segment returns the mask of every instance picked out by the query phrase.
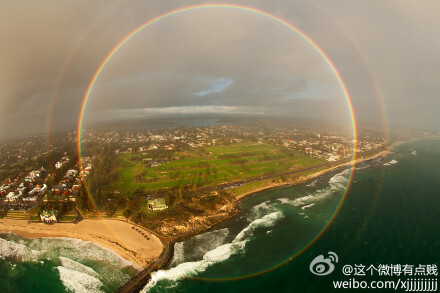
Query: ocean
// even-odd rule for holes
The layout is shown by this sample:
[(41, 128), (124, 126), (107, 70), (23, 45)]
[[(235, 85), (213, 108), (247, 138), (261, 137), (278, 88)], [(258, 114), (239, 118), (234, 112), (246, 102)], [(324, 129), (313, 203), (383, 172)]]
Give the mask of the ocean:
[[(263, 191), (240, 202), (242, 213), (206, 232), (176, 244), (174, 257), (170, 269), (153, 272), (151, 280), (144, 289), (145, 292), (328, 292), (342, 290), (334, 288), (334, 281), (350, 281), (354, 279), (365, 282), (408, 279), (408, 276), (384, 276), (365, 269), (399, 265), (428, 266), (439, 265), (440, 251), (440, 222), (437, 217), (440, 210), (440, 140), (422, 140), (398, 145), (388, 157), (375, 159), (358, 165), (350, 188), (338, 213), (334, 215), (341, 201), (349, 175), (349, 168), (341, 168), (299, 185)], [(0, 239), (0, 280), (3, 292), (112, 292), (135, 273), (134, 269), (112, 253), (93, 244), (71, 239), (24, 239), (12, 234), (3, 234)], [(321, 255), (327, 260), (325, 269), (310, 264)], [(358, 269), (364, 266), (365, 276), (344, 270), (347, 266)], [(319, 273), (330, 273), (322, 276), (312, 274), (311, 269)]]
[[(174, 258), (170, 269), (153, 273), (151, 282), (143, 289), (149, 292), (328, 292), (342, 290), (334, 288), (333, 281), (349, 281), (353, 279), (366, 282), (392, 280), (398, 282), (398, 276), (369, 275), (381, 265), (385, 268), (397, 265), (413, 265), (413, 272), (417, 266), (439, 265), (440, 255), (440, 140), (423, 140), (397, 146), (388, 156), (359, 164), (345, 200), (333, 221), (329, 223), (342, 198), (349, 174), (349, 168), (340, 169), (300, 185), (264, 191), (241, 202), (242, 213), (234, 218), (221, 224), (211, 231), (194, 237), (176, 245)], [(335, 268), (329, 275), (318, 276), (310, 272), (310, 263), (321, 254), (327, 259), (330, 252), (337, 254), (338, 262), (332, 262)], [(356, 268), (364, 267), (365, 276), (345, 273), (341, 269), (347, 265)], [(401, 274), (402, 281), (410, 278)]]
[(50, 238), (26, 239), (11, 233), (0, 234), (0, 292), (113, 292), (138, 272), (132, 264), (115, 253), (91, 242), (68, 238)]

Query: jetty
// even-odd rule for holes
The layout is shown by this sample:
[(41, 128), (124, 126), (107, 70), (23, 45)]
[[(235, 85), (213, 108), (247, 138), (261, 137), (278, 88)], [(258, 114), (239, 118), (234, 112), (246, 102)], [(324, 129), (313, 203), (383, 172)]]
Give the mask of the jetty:
[(152, 272), (162, 269), (166, 269), (170, 264), (172, 260), (174, 252), (174, 242), (171, 242), (165, 245), (164, 244), (164, 249), (159, 257), (153, 260), (141, 271), (138, 274), (128, 281), (121, 287), (115, 292), (119, 293), (125, 293), (140, 292), (147, 284), (150, 281)]

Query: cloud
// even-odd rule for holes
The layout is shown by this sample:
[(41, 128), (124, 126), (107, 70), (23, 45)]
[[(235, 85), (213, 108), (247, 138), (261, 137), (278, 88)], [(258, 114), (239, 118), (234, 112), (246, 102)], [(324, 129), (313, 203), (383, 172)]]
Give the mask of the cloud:
[(264, 115), (264, 109), (257, 107), (224, 106), (184, 106), (182, 107), (149, 108), (135, 109), (115, 109), (98, 111), (92, 116), (88, 117), (89, 123), (94, 124), (108, 121), (135, 120), (142, 120), (163, 118), (167, 119), (172, 118), (177, 118), (188, 117), (196, 115), (216, 115), (217, 118), (222, 115)]
[(214, 80), (209, 82), (209, 88), (195, 93), (193, 93), (197, 96), (204, 96), (222, 92), (226, 90), (229, 86), (233, 84), (233, 80), (229, 78), (218, 78)]
[[(227, 109), (247, 109), (271, 115), (338, 118), (348, 116), (347, 104), (335, 75), (317, 51), (296, 33), (271, 19), (244, 11), (220, 8), (190, 11), (161, 20), (133, 37), (111, 58), (95, 85), (85, 115), (90, 117), (106, 111), (135, 111), (139, 109), (190, 109), (216, 107)], [(195, 3), (191, 1), (143, 1), (132, 3), (121, 1), (42, 1), (5, 1), (0, 12), (0, 29), (2, 65), (0, 69), (0, 136), (9, 137), (45, 131), (48, 119), (52, 117), (52, 129), (75, 126), (83, 98), (92, 77), (105, 57), (118, 42), (146, 21), (165, 12)], [(292, 23), (312, 39), (330, 58), (346, 83), (358, 120), (371, 123), (381, 123), (381, 102), (378, 97), (378, 88), (382, 92), (387, 106), (387, 116), (391, 124), (405, 124), (411, 126), (440, 127), (439, 111), (440, 73), (440, 39), (436, 37), (440, 21), (435, 12), (440, 9), (440, 2), (427, 0), (421, 6), (411, 1), (313, 1), (309, 2), (285, 0), (273, 1), (256, 0), (239, 2), (274, 14)]]

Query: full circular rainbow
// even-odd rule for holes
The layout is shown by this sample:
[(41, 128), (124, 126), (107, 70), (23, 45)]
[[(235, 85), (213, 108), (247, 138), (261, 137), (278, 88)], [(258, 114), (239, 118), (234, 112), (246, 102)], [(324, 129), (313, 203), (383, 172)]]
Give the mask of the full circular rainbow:
[[(284, 261), (276, 265), (255, 273), (237, 277), (216, 279), (202, 278), (216, 281), (221, 280), (231, 280), (244, 278), (259, 275), (276, 268), (295, 258), (307, 249), (318, 240), (338, 213), (345, 199), (352, 181), (356, 158), (357, 142), (357, 130), (355, 117), (351, 100), (345, 84), (341, 76), (333, 63), (324, 51), (309, 37), (303, 32), (288, 22), (276, 16), (261, 10), (255, 8), (239, 5), (218, 3), (216, 4), (207, 4), (197, 5), (181, 8), (164, 13), (146, 22), (134, 30), (120, 41), (106, 56), (95, 73), (89, 84), (83, 100), (78, 120), (77, 131), (77, 146), (80, 169), (84, 169), (81, 162), (81, 148), (82, 130), (84, 115), (89, 98), (97, 80), (106, 66), (119, 49), (131, 39), (144, 29), (153, 24), (172, 16), (184, 13), (189, 11), (218, 8), (233, 9), (255, 14), (263, 16), (276, 22), (293, 31), (308, 43), (325, 61), (337, 79), (340, 85), (348, 106), (352, 125), (353, 137), (353, 146), (351, 167), (347, 185), (339, 203), (327, 225), (317, 234), (317, 236), (302, 249), (294, 255), (288, 258)], [(87, 184), (86, 189), (89, 197), (96, 207), (96, 204), (90, 194)]]

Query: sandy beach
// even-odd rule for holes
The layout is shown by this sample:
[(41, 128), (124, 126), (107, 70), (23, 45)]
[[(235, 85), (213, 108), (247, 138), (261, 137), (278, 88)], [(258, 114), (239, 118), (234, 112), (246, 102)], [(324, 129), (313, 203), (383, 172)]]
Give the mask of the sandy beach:
[[(161, 253), (163, 249), (163, 244), (159, 238), (147, 230), (139, 226), (117, 219), (86, 219), (76, 224), (70, 223), (57, 223), (53, 225), (48, 225), (41, 223), (29, 223), (25, 220), (3, 219), (0, 222), (0, 232), (10, 232), (28, 238), (55, 237), (66, 237), (79, 239), (93, 242), (111, 250), (138, 266), (139, 269), (147, 266), (150, 260), (158, 257)], [(241, 200), (248, 196), (261, 191), (273, 188), (299, 184), (341, 167), (346, 166), (350, 166), (353, 162), (348, 162), (305, 176), (300, 176), (295, 180), (282, 183), (270, 184), (243, 194), (236, 196), (236, 200)], [(377, 158), (388, 154), (393, 145), (388, 148), (388, 149), (369, 157), (355, 160), (355, 165), (361, 162)], [(139, 232), (131, 227), (135, 227), (150, 238), (147, 239)]]
[(25, 220), (0, 219), (0, 232), (11, 232), (26, 238), (57, 237), (64, 237), (75, 238), (96, 243), (115, 252), (125, 259), (136, 265), (138, 269), (145, 267), (151, 259), (156, 258), (160, 255), (163, 249), (162, 242), (153, 234), (137, 226), (135, 226), (150, 238), (145, 238), (141, 233), (132, 228), (132, 224), (120, 220), (112, 219), (86, 219), (76, 224), (70, 223), (59, 223), (52, 225), (48, 225), (41, 223), (29, 223)]

